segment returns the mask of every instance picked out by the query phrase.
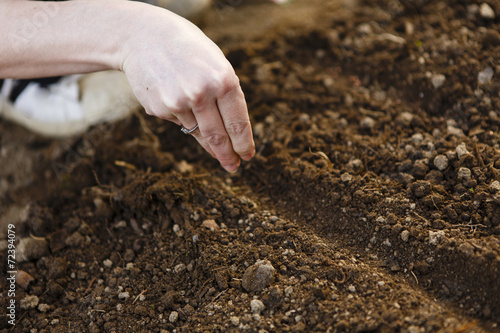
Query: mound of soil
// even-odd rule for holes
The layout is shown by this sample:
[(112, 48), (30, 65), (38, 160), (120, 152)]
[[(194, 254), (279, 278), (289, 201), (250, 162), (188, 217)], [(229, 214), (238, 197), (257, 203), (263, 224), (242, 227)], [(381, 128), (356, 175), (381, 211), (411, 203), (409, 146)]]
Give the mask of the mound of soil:
[[(0, 200), (2, 240), (6, 238), (6, 223), (17, 223), (19, 270), (26, 273), (16, 289), (17, 325), (0, 322), (0, 332), (468, 332), (499, 331), (500, 317), (500, 62), (500, 4), (495, 1), (381, 1), (296, 1), (282, 8), (265, 2), (248, 3), (219, 2), (204, 23), (205, 30), (224, 50), (240, 78), (247, 99), (257, 146), (257, 156), (234, 175), (227, 174), (188, 136), (181, 134), (176, 126), (139, 114), (117, 124), (97, 126), (81, 137), (58, 142), (39, 138), (5, 122), (0, 122), (1, 142)], [(1, 242), (1, 301), (8, 299), (6, 240)], [(0, 315), (6, 319), (6, 305), (1, 305)]]

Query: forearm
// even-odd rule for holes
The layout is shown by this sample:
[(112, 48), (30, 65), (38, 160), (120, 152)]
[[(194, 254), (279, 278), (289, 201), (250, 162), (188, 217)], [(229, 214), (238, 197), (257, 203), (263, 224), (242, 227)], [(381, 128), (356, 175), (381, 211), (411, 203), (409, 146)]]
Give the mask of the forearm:
[(20, 0), (0, 1), (0, 30), (3, 34), (0, 38), (0, 78), (31, 78), (89, 72), (110, 69), (121, 69), (123, 56), (122, 50), (130, 32), (127, 23), (133, 20), (133, 15), (141, 15), (139, 11), (150, 6), (128, 1), (79, 0), (63, 2), (41, 2)]
[[(219, 160), (224, 168), (232, 172), (238, 168), (241, 159), (248, 160), (256, 153), (245, 99), (234, 70), (220, 49), (192, 23), (166, 10), (134, 1), (114, 0), (77, 0), (65, 2), (40, 2), (21, 0), (0, 0), (0, 54), (0, 78), (30, 78), (88, 72), (109, 69), (123, 70), (135, 95), (148, 114), (172, 121), (187, 128), (198, 128), (192, 134), (206, 150)], [(32, 32), (25, 33), (30, 27)]]

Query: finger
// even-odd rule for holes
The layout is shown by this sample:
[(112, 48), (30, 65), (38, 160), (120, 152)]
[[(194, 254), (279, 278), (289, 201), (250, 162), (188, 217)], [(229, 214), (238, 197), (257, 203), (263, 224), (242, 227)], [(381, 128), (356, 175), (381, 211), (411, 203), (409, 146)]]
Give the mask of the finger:
[(240, 157), (234, 150), (229, 136), (226, 130), (215, 101), (210, 101), (192, 109), (198, 123), (201, 135), (204, 141), (208, 144), (218, 160), (225, 169), (230, 172), (235, 172), (240, 164)]
[[(192, 111), (187, 109), (181, 112), (177, 112), (174, 114), (175, 118), (174, 122), (181, 126), (189, 130), (190, 129), (195, 128), (198, 124), (197, 120), (194, 115)], [(205, 150), (215, 158), (215, 155), (209, 144), (204, 140), (200, 132), (199, 127), (192, 132), (190, 134), (194, 137)]]
[(247, 106), (245, 100), (244, 95), (239, 85), (236, 88), (232, 89), (216, 101), (226, 130), (230, 138), (233, 149), (243, 160), (250, 160), (255, 154), (255, 144), (253, 138), (251, 126), (248, 114)]
[(206, 151), (214, 158), (216, 158), (216, 156), (215, 154), (208, 143), (204, 140), (200, 132), (199, 128), (194, 131), (191, 134)]

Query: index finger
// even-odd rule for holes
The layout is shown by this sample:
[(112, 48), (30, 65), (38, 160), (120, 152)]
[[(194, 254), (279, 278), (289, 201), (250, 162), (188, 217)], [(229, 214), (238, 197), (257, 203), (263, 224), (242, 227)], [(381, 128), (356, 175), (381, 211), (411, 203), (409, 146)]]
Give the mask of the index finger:
[(255, 144), (253, 138), (251, 124), (249, 118), (247, 106), (242, 89), (239, 84), (217, 99), (217, 105), (228, 136), (229, 135), (234, 151), (244, 160), (250, 160), (255, 154)]

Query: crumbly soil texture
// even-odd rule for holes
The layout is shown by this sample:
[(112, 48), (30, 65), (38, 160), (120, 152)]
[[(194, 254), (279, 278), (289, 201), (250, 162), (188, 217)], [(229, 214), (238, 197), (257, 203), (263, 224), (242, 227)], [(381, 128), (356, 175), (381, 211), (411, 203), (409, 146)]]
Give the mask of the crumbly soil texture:
[[(0, 332), (471, 332), (498, 332), (500, 323), (500, 59), (500, 3), (496, 1), (355, 0), (298, 0), (284, 6), (263, 2), (219, 2), (200, 25), (222, 48), (238, 73), (247, 101), (257, 147), (257, 155), (234, 175), (226, 173), (190, 136), (183, 135), (176, 126), (140, 113), (116, 124), (96, 126), (80, 137), (64, 140), (47, 140), (4, 121), (0, 122), (2, 169), (0, 173), (2, 235), (0, 294)], [(8, 296), (6, 224), (16, 224), (17, 278), (15, 327), (6, 322)]]

